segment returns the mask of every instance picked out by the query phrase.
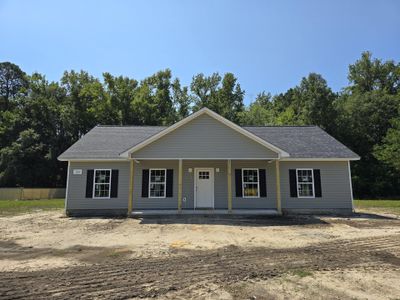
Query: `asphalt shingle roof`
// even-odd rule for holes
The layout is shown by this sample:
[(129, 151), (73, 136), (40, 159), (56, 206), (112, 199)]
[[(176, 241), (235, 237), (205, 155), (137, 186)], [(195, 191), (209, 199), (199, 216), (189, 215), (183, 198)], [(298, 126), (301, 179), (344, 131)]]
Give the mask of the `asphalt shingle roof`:
[[(356, 154), (317, 126), (263, 126), (259, 127), (243, 127), (243, 128), (290, 154), (290, 158), (339, 158), (354, 159), (359, 157)], [(120, 159), (119, 154), (127, 150), (166, 128), (161, 126), (96, 126), (85, 135), (62, 154), (58, 158), (62, 160), (75, 159)]]
[(358, 155), (317, 126), (268, 126), (264, 127), (242, 127), (257, 136), (267, 141), (290, 154), (290, 158), (358, 158)]

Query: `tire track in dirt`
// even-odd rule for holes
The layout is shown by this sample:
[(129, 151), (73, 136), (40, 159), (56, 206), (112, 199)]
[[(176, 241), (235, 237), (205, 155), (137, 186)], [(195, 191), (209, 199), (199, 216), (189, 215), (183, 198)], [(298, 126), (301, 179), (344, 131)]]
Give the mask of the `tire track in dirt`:
[(172, 291), (181, 290), (199, 282), (210, 282), (222, 285), (253, 278), (267, 279), (295, 269), (324, 270), (345, 268), (385, 263), (394, 267), (400, 267), (400, 257), (394, 254), (400, 253), (400, 235), (334, 241), (301, 248), (279, 249), (260, 248), (248, 249), (241, 249), (233, 246), (221, 249), (209, 251), (182, 251), (183, 255), (166, 258), (132, 259), (83, 267), (76, 267), (30, 272), (6, 272), (0, 273), (0, 299), (14, 299), (21, 298), (34, 299), (51, 298), (88, 299), (92, 298), (109, 299), (122, 299), (138, 297), (156, 297)]

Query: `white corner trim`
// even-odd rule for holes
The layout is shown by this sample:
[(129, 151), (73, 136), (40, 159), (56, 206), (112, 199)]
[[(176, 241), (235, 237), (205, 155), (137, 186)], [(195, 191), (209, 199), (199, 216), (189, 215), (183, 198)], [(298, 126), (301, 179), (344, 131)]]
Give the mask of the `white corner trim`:
[(278, 153), (279, 157), (289, 157), (290, 155), (286, 152), (279, 148), (267, 142), (259, 137), (248, 131), (244, 129), (238, 125), (226, 119), (218, 114), (207, 108), (203, 108), (198, 111), (154, 135), (144, 141), (125, 151), (120, 154), (120, 156), (125, 158), (129, 158), (130, 154), (146, 146), (169, 133), (182, 126), (194, 119), (204, 114), (206, 114), (222, 123), (227, 126), (269, 149), (277, 153)]
[(352, 181), (351, 172), (350, 161), (348, 161), (348, 172), (350, 188), (351, 197), (352, 205), (352, 211), (354, 212), (355, 207), (354, 206), (354, 199), (353, 192)]
[(68, 198), (69, 184), (70, 168), (70, 161), (68, 161), (67, 174), (66, 188), (65, 201), (65, 213), (67, 213)]

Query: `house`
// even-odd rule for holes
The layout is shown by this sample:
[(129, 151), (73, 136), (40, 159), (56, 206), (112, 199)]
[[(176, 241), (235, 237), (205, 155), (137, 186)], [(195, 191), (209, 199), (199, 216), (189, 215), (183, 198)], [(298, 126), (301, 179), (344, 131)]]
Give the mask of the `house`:
[(169, 127), (151, 126), (96, 126), (60, 156), (59, 160), (68, 162), (66, 209), (67, 215), (175, 214), (222, 213), (255, 214), (308, 213), (351, 213), (353, 209), (352, 187), (349, 161), (360, 159), (357, 155), (317, 126), (281, 126), (241, 127), (206, 108), (204, 108)]

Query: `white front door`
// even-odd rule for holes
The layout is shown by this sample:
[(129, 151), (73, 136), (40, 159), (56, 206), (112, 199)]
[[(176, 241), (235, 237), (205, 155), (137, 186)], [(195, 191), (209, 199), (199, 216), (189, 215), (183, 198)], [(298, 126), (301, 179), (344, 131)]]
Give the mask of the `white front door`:
[(214, 208), (214, 168), (195, 168), (195, 208)]

